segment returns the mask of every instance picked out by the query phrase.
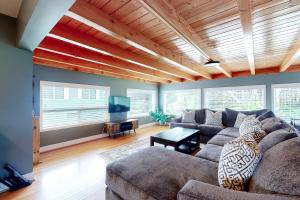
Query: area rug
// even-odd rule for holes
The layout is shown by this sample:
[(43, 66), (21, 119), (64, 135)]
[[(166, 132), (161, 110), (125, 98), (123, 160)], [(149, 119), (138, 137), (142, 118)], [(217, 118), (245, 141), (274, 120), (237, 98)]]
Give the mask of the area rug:
[[(124, 158), (132, 154), (142, 150), (150, 146), (150, 137), (146, 137), (148, 138), (142, 138), (136, 141), (120, 146), (117, 147), (107, 151), (99, 153), (98, 155), (103, 158), (106, 162), (106, 163), (110, 163), (116, 161), (116, 160)], [(164, 147), (164, 145), (161, 145), (156, 143), (155, 146), (159, 146)], [(173, 150), (175, 148), (171, 147), (167, 147), (167, 149), (169, 149)], [(200, 146), (201, 148), (205, 145), (201, 144)]]
[(141, 150), (146, 148), (150, 146), (150, 137), (146, 137), (148, 138), (142, 138), (138, 140), (112, 149), (101, 153), (99, 153), (99, 156), (103, 158), (107, 163), (110, 163), (119, 159), (125, 158), (126, 157)]

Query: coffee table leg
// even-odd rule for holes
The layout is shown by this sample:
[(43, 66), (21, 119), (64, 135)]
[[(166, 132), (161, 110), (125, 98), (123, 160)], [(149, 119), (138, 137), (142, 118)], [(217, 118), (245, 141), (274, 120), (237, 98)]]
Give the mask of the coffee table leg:
[(153, 137), (150, 137), (150, 146), (154, 146), (154, 141)]
[(177, 145), (175, 145), (174, 148), (175, 151), (179, 151), (179, 146)]

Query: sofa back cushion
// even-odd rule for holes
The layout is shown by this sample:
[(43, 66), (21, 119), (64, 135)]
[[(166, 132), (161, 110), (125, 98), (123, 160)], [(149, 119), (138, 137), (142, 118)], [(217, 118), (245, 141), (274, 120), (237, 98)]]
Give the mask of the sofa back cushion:
[(266, 151), (279, 143), (292, 138), (296, 137), (298, 136), (294, 133), (290, 133), (288, 130), (284, 129), (280, 129), (275, 131), (274, 131), (268, 134), (260, 141), (258, 145), (260, 150), (262, 153), (266, 152)]
[(204, 124), (205, 122), (205, 109), (199, 109), (195, 110), (195, 119), (196, 123), (200, 124)]
[(226, 114), (224, 120), (223, 118), (223, 122), (224, 126), (231, 127), (233, 127), (235, 123), (238, 113), (240, 112), (247, 115), (256, 115), (256, 117), (268, 111), (267, 109), (258, 110), (250, 111), (238, 111), (226, 108), (225, 111)]
[(272, 118), (267, 118), (261, 121), (262, 125), (262, 129), (267, 133), (270, 133), (279, 129), (282, 129), (283, 127), (283, 121), (280, 119), (276, 117), (270, 117)]
[(249, 192), (256, 193), (275, 193), (291, 195), (300, 195), (300, 175), (300, 155), (299, 151), (300, 147), (300, 137), (296, 137), (285, 141), (278, 144), (274, 146), (265, 152), (262, 159), (256, 169), (249, 183)]
[(275, 115), (272, 111), (268, 111), (262, 114), (257, 117), (258, 120), (261, 121), (263, 120), (271, 117), (275, 117)]

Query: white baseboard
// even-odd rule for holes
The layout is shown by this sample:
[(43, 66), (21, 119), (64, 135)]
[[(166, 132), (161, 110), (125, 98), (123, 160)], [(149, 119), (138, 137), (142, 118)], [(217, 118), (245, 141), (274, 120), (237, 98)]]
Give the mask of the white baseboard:
[(100, 135), (95, 135), (87, 137), (76, 139), (60, 143), (44, 146), (40, 148), (40, 151), (41, 153), (54, 150), (57, 149), (69, 146), (78, 144), (95, 140), (106, 137), (108, 137), (108, 134), (98, 134)]
[[(87, 137), (77, 139), (64, 142), (50, 145), (44, 146), (40, 148), (40, 151), (41, 153), (58, 149), (63, 148), (69, 146), (78, 144), (95, 140), (106, 137), (108, 137), (108, 134), (98, 134), (100, 135), (95, 135)], [(157, 122), (153, 122), (153, 123), (144, 124), (139, 126), (139, 128), (143, 128), (152, 126), (157, 125)]]
[(139, 126), (139, 128), (144, 128), (156, 125), (159, 124), (157, 122), (154, 122), (145, 124)]

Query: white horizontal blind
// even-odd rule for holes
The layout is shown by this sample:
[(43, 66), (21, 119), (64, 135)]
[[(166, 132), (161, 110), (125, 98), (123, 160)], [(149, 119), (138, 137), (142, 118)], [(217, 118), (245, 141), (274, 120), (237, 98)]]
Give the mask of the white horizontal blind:
[(190, 90), (184, 90), (166, 91), (163, 96), (164, 108), (163, 106), (164, 113), (169, 114), (180, 115), (183, 110), (188, 109), (200, 109), (201, 107), (201, 89), (194, 89)]
[(266, 91), (265, 85), (260, 85), (256, 86), (251, 86), (235, 87), (213, 88), (206, 88), (204, 91), (204, 104), (205, 108), (216, 110), (224, 110), (225, 108), (229, 108), (237, 110), (252, 110), (261, 109), (265, 108), (265, 101), (266, 103), (265, 94), (265, 89)]
[(131, 89), (127, 89), (127, 97), (131, 98), (130, 99), (130, 111), (128, 114), (129, 117), (135, 117), (144, 116), (148, 116), (150, 111), (154, 111), (155, 110), (156, 102), (156, 91), (152, 90), (147, 90)]
[(273, 99), (273, 110), (276, 115), (285, 120), (289, 122), (292, 118), (300, 119), (300, 84), (284, 84), (280, 85), (272, 85)]
[(44, 131), (77, 126), (95, 123), (103, 122), (108, 120), (108, 99), (110, 91), (109, 87), (94, 86), (88, 85), (69, 84), (65, 83), (50, 82), (46, 82), (42, 81), (40, 89), (40, 98), (41, 126), (41, 130)]

